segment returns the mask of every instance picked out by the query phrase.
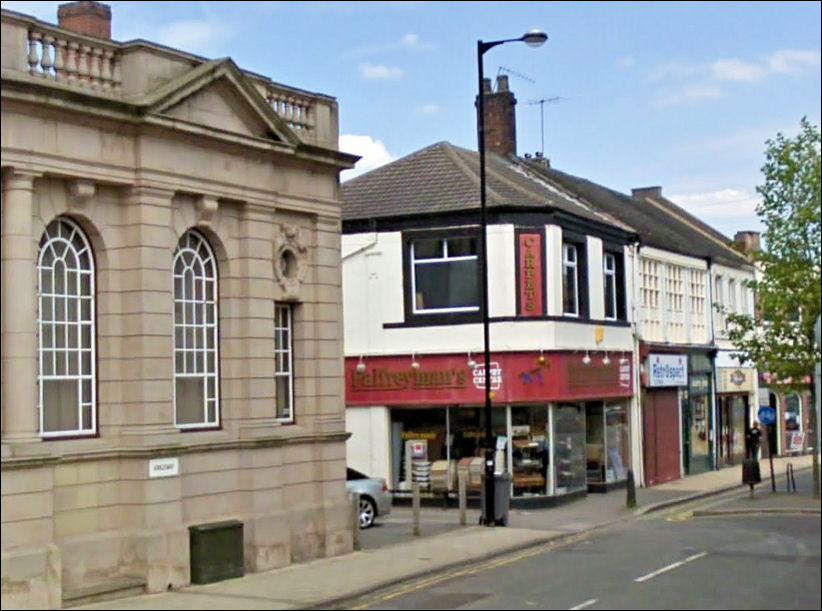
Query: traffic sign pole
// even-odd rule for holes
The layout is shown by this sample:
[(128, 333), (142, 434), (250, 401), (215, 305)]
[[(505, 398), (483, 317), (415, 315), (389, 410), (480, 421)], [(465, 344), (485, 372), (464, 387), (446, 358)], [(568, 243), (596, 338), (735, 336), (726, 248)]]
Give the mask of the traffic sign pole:
[(757, 416), (761, 424), (765, 425), (766, 431), (766, 442), (768, 450), (772, 488), (772, 492), (776, 492), (775, 480), (773, 462), (773, 453), (770, 442), (771, 434), (771, 428), (774, 424), (776, 419), (776, 412), (774, 408), (769, 405), (761, 405), (758, 410)]

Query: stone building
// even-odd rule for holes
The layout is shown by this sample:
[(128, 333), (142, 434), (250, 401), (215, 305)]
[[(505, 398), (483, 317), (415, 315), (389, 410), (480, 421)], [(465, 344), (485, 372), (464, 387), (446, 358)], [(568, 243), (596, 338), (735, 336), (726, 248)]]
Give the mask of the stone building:
[(345, 490), (345, 430), (342, 372), (339, 173), (358, 159), (338, 151), (338, 110), (335, 98), (287, 87), (241, 69), (230, 59), (212, 60), (140, 40), (121, 43), (110, 39), (111, 10), (93, 1), (60, 6), (60, 27), (18, 13), (2, 10), (2, 584), (3, 608), (58, 608), (88, 594), (128, 585), (154, 592), (190, 583), (190, 527), (230, 520), (242, 522), (242, 564), (249, 573), (352, 550), (352, 536)]

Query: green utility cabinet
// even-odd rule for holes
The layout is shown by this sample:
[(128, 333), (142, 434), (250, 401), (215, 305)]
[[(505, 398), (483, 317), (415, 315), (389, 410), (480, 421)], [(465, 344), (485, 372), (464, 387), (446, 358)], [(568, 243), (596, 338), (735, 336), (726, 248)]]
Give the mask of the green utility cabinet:
[(244, 576), (243, 549), (243, 523), (237, 519), (227, 521), (190, 526), (190, 550), (191, 584), (204, 584), (231, 578)]

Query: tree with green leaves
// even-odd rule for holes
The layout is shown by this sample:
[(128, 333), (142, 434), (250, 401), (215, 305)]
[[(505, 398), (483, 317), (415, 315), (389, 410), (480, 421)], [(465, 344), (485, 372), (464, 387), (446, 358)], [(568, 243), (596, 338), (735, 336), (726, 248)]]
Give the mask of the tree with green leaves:
[[(820, 131), (803, 117), (800, 132), (794, 139), (778, 133), (775, 139), (766, 141), (766, 162), (762, 169), (765, 181), (757, 190), (763, 199), (756, 210), (765, 227), (762, 250), (753, 254), (758, 270), (757, 279), (746, 283), (756, 294), (756, 311), (755, 316), (728, 314), (729, 336), (742, 363), (750, 363), (771, 380), (770, 386), (781, 393), (807, 388), (820, 357), (820, 348), (815, 341), (814, 325), (822, 307), (822, 204), (820, 200)], [(811, 436), (807, 442), (813, 446), (814, 496), (819, 497), (818, 433), (814, 403), (809, 408)]]

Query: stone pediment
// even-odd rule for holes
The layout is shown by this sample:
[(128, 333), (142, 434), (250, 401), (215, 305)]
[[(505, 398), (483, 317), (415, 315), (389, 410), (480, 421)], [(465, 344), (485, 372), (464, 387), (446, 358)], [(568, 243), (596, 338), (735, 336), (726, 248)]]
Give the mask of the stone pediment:
[(149, 94), (145, 101), (146, 114), (180, 121), (190, 125), (212, 129), (248, 137), (267, 139), (286, 144), (297, 144), (299, 140), (287, 123), (278, 116), (262, 96), (229, 58), (205, 63)]

